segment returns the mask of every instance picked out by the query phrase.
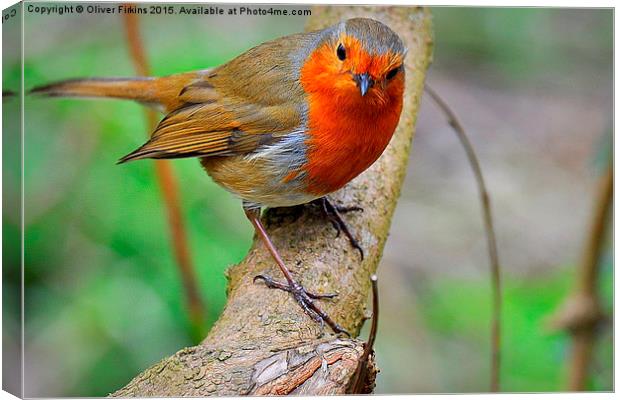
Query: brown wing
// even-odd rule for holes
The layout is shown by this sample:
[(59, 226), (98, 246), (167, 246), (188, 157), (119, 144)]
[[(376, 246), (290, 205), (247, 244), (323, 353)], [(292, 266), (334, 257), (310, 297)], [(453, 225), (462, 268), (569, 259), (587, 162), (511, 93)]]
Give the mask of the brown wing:
[(122, 158), (119, 162), (123, 162), (146, 158), (175, 158), (236, 155), (251, 152), (261, 145), (272, 143), (284, 135), (291, 132), (299, 125), (300, 117), (297, 110), (286, 105), (264, 107), (248, 104), (223, 104), (219, 103), (190, 103), (169, 114), (159, 123), (150, 140), (137, 150)]
[(250, 153), (262, 145), (272, 143), (301, 126), (303, 119), (305, 95), (299, 83), (299, 62), (305, 58), (309, 48), (314, 43), (317, 33), (309, 33), (289, 36), (261, 44), (218, 68), (198, 72), (193, 80), (185, 83), (178, 95), (178, 106), (162, 120), (147, 143), (137, 150), (123, 158), (120, 162), (146, 158), (168, 158), (224, 156)]

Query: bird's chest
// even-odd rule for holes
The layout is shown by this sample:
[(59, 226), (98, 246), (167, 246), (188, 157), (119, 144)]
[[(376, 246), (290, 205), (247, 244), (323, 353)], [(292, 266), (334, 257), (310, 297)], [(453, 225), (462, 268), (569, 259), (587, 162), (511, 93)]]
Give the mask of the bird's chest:
[(318, 107), (311, 111), (309, 120), (308, 161), (306, 168), (306, 173), (309, 191), (321, 195), (327, 194), (339, 189), (366, 169), (378, 159), (388, 144), (398, 123), (402, 104), (393, 104), (389, 103), (379, 107), (375, 105), (356, 105), (352, 108), (350, 104)]

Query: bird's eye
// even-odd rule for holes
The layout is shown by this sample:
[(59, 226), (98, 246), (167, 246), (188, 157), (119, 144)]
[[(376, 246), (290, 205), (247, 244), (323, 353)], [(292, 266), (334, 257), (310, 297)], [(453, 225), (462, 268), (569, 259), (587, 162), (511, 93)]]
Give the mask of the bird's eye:
[(387, 73), (386, 78), (388, 80), (389, 80), (395, 77), (401, 68), (401, 66), (394, 68)]
[(346, 56), (346, 51), (343, 45), (341, 44), (340, 43), (337, 49), (337, 56), (341, 61), (345, 60)]

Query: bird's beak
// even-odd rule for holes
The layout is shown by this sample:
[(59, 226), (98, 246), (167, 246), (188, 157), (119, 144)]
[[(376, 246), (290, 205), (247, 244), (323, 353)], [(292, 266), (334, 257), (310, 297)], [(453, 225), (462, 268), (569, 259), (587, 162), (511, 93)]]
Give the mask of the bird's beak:
[(354, 79), (356, 83), (360, 90), (361, 95), (364, 96), (368, 91), (374, 84), (373, 80), (368, 73), (364, 73), (362, 74), (358, 74), (354, 75)]

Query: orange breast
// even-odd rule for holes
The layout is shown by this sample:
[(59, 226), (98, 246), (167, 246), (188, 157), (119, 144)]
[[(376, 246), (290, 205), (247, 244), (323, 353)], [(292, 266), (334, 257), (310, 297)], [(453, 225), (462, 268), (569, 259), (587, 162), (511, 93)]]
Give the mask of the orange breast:
[(301, 81), (308, 96), (309, 103), (307, 152), (308, 162), (305, 168), (309, 193), (323, 195), (336, 191), (369, 167), (382, 153), (388, 144), (398, 123), (402, 107), (402, 97), (404, 89), (404, 79), (402, 75), (396, 78), (383, 93), (369, 92), (364, 98), (356, 91), (335, 90), (332, 84), (313, 76), (312, 58), (302, 70)]

